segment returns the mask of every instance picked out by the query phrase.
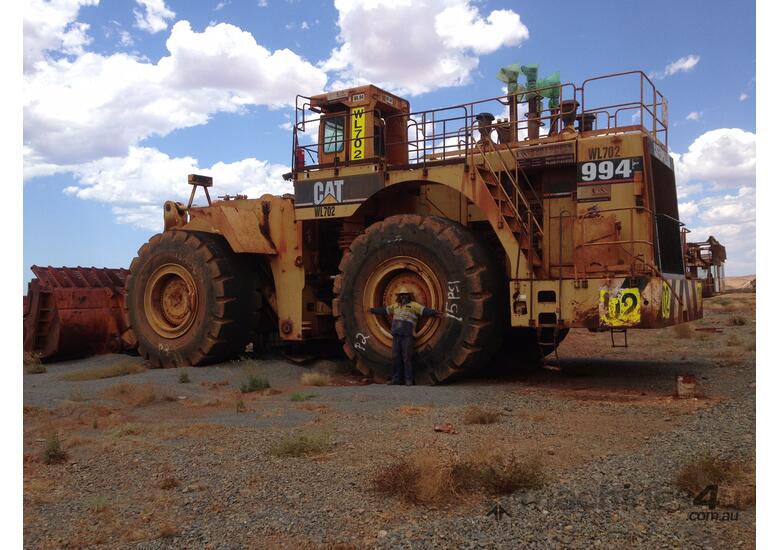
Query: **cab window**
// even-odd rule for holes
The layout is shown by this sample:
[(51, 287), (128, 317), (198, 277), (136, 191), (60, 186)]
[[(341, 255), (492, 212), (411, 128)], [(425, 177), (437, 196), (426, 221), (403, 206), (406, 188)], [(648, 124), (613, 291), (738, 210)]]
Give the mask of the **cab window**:
[(324, 130), (323, 139), (324, 153), (334, 153), (344, 151), (344, 130), (345, 120), (343, 116), (341, 117), (329, 118), (324, 121)]

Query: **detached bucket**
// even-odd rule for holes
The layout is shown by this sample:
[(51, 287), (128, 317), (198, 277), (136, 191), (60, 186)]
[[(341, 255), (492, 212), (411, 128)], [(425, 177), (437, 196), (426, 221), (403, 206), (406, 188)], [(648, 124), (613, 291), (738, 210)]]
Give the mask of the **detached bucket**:
[(692, 398), (696, 396), (696, 379), (694, 375), (691, 374), (677, 375), (677, 398)]

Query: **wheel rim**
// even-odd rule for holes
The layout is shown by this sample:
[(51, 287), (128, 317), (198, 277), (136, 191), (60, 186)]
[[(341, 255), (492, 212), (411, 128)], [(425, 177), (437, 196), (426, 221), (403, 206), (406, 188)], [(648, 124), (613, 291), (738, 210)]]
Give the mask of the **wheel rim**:
[[(383, 262), (371, 273), (364, 288), (362, 301), (365, 308), (385, 306), (396, 302), (396, 292), (403, 286), (410, 288), (414, 294), (414, 301), (430, 308), (440, 309), (444, 302), (444, 293), (441, 285), (432, 268), (418, 258), (399, 256)], [(368, 328), (372, 336), (386, 345), (391, 347), (392, 341), (390, 318), (380, 315), (370, 315), (368, 319)], [(439, 319), (432, 317), (419, 319), (415, 332), (415, 347), (421, 347), (433, 337), (440, 324)]]
[(181, 336), (191, 327), (196, 317), (198, 302), (197, 288), (191, 274), (183, 266), (176, 264), (165, 264), (157, 269), (152, 275), (146, 285), (144, 295), (144, 308), (148, 322), (154, 331), (162, 337), (171, 339)]

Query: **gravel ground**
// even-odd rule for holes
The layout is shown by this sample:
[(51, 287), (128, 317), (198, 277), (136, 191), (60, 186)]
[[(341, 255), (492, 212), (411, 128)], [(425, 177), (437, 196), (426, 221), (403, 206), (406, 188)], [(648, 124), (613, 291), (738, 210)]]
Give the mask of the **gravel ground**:
[[(675, 475), (689, 460), (710, 454), (755, 463), (755, 372), (753, 295), (738, 295), (725, 305), (713, 303), (698, 328), (717, 327), (722, 333), (695, 332), (682, 338), (671, 330), (631, 332), (629, 349), (610, 349), (608, 335), (574, 330), (560, 348), (560, 370), (546, 369), (499, 379), (479, 378), (439, 387), (404, 387), (369, 384), (346, 374), (340, 361), (321, 361), (305, 368), (274, 357), (204, 368), (153, 370), (109, 379), (74, 382), (62, 381), (63, 374), (126, 362), (142, 363), (138, 357), (106, 356), (49, 365), (47, 374), (24, 375), (25, 430), (25, 548), (617, 548), (754, 548), (755, 508), (729, 511), (729, 521), (698, 520), (696, 514), (705, 510), (674, 486)], [(494, 498), (475, 493), (449, 505), (410, 505), (371, 490), (371, 479), (383, 465), (417, 450), (459, 455), (489, 444), (541, 456), (547, 481), (541, 489)], [(270, 448), (281, 436), (299, 431), (330, 434), (333, 444), (319, 455), (297, 458), (273, 456)], [(48, 434), (57, 430), (69, 455), (64, 464), (46, 465), (39, 459)], [(469, 425), (463, 423), (464, 408), (476, 404), (502, 412), (499, 424)], [(693, 373), (699, 381), (700, 398), (691, 401), (673, 398), (679, 373)], [(273, 390), (244, 395), (237, 390), (249, 370), (267, 377)], [(332, 372), (331, 386), (301, 387), (300, 375), (312, 369)], [(497, 501), (510, 515), (498, 520), (486, 514)], [(457, 434), (435, 433), (434, 424), (452, 421)], [(316, 394), (303, 403), (289, 400), (294, 390)], [(745, 326), (728, 325), (735, 312), (749, 318)], [(139, 402), (132, 392), (144, 388), (149, 397)], [(178, 383), (183, 371), (191, 378), (188, 384)]]

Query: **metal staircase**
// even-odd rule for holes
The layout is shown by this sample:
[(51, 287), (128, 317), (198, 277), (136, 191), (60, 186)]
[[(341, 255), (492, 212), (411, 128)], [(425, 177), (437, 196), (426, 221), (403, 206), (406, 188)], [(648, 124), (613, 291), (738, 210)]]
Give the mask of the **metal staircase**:
[[(518, 181), (518, 177), (522, 170), (515, 161), (511, 169), (507, 164), (493, 142), (480, 142), (471, 149), (479, 155), (480, 162), (476, 165), (476, 172), (485, 184), (496, 203), (501, 214), (500, 225), (505, 225), (513, 234), (534, 272), (534, 276), (540, 277), (544, 275), (542, 256), (542, 240), (544, 236), (543, 223), (543, 203), (525, 178), (528, 191), (524, 191)], [(496, 159), (491, 163), (491, 158)]]

